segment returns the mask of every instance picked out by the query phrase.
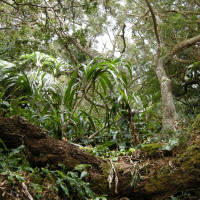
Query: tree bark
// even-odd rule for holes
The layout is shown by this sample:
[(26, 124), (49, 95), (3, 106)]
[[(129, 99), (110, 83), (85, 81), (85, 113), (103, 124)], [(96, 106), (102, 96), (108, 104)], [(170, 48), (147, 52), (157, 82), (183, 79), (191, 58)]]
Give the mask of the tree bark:
[(155, 71), (159, 81), (161, 90), (162, 104), (163, 110), (162, 125), (163, 129), (168, 128), (175, 130), (178, 128), (178, 115), (176, 111), (176, 110), (172, 93), (172, 89), (173, 83), (167, 76), (163, 67), (163, 60), (161, 57), (158, 62), (158, 65), (154, 67)]
[[(136, 152), (131, 156), (119, 157), (117, 162), (112, 163), (111, 161), (96, 157), (81, 149), (79, 147), (68, 142), (56, 140), (47, 135), (44, 130), (30, 124), (18, 117), (8, 118), (4, 118), (0, 117), (0, 137), (9, 148), (15, 148), (23, 144), (25, 145), (24, 152), (33, 166), (44, 166), (48, 164), (57, 169), (60, 162), (70, 169), (72, 169), (79, 164), (90, 164), (93, 168), (87, 168), (90, 175), (90, 180), (89, 178), (90, 186), (97, 195), (107, 194), (108, 195), (107, 199), (112, 199), (126, 197), (129, 199), (145, 200), (152, 199), (165, 199), (176, 192), (181, 191), (187, 188), (195, 187), (199, 187), (200, 181), (200, 131), (196, 130), (196, 135), (188, 140), (188, 143), (179, 147), (174, 148), (173, 151), (159, 151), (160, 146), (153, 147), (153, 149), (147, 148)], [(116, 179), (114, 177), (111, 183), (112, 187), (109, 190), (108, 176), (113, 165), (117, 174), (113, 175), (118, 177), (118, 183), (115, 183)], [(137, 178), (137, 182), (132, 182), (134, 176)], [(139, 175), (143, 178), (141, 180)]]

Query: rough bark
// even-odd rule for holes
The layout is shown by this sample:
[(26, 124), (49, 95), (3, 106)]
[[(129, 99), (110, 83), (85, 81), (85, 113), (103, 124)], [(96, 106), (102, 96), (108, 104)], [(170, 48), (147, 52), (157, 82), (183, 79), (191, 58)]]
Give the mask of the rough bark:
[[(119, 157), (117, 162), (113, 163), (118, 179), (117, 189), (113, 179), (111, 189), (109, 189), (108, 179), (108, 175), (111, 169), (111, 162), (94, 156), (76, 146), (66, 142), (53, 139), (46, 134), (45, 131), (37, 127), (26, 122), (18, 117), (12, 118), (0, 118), (0, 137), (8, 147), (15, 148), (24, 143), (25, 147), (24, 152), (34, 166), (43, 166), (48, 164), (55, 168), (58, 167), (57, 163), (62, 163), (71, 170), (78, 164), (91, 164), (92, 168), (88, 169), (90, 176), (89, 182), (91, 187), (96, 194), (107, 194), (109, 199), (113, 199), (122, 197), (126, 197), (130, 199), (144, 200), (153, 199), (164, 199), (176, 192), (181, 191), (184, 189), (194, 187), (199, 187), (200, 181), (200, 141), (199, 130), (196, 130), (196, 136), (187, 141), (189, 142), (181, 147), (176, 148), (171, 152), (165, 152), (159, 150), (160, 145), (150, 148), (149, 147), (140, 151), (136, 152), (130, 157)], [(138, 173), (143, 177), (141, 181), (139, 176), (134, 188), (131, 184), (133, 177), (138, 175)], [(134, 171), (133, 176), (131, 176), (131, 171)]]
[(163, 65), (163, 59), (159, 59), (158, 64), (158, 65), (154, 67), (154, 68), (160, 84), (162, 101), (163, 110), (162, 125), (163, 128), (168, 127), (175, 130), (179, 127), (177, 127), (178, 123), (178, 115), (176, 111), (176, 110), (172, 93), (172, 89), (173, 83), (167, 76), (164, 70)]

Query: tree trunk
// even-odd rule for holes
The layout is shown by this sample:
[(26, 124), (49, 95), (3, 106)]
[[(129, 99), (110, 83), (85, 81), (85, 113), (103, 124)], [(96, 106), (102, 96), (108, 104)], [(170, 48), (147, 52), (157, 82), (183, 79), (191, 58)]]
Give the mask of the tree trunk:
[(178, 115), (176, 111), (176, 110), (172, 93), (172, 88), (173, 84), (172, 82), (167, 76), (164, 70), (163, 65), (163, 60), (161, 57), (158, 62), (158, 65), (154, 67), (157, 77), (158, 77), (161, 89), (162, 105), (163, 109), (162, 126), (164, 129), (168, 127), (169, 128), (175, 130), (179, 127), (177, 127), (178, 123)]
[(178, 128), (178, 117), (175, 106), (172, 94), (172, 87), (173, 83), (172, 82), (167, 76), (165, 72), (163, 66), (169, 64), (174, 55), (181, 51), (185, 48), (191, 46), (200, 41), (200, 35), (198, 35), (192, 38), (187, 39), (181, 42), (176, 45), (171, 49), (170, 48), (169, 54), (163, 57), (160, 57), (161, 47), (161, 43), (159, 34), (158, 30), (158, 26), (156, 18), (156, 16), (152, 7), (149, 0), (146, 0), (147, 5), (152, 16), (153, 23), (154, 27), (154, 31), (158, 47), (157, 48), (157, 52), (155, 58), (154, 69), (158, 78), (160, 83), (162, 100), (163, 111), (162, 126), (164, 131), (166, 127), (175, 130)]
[[(179, 147), (174, 148), (173, 151), (160, 151), (159, 149), (161, 145), (147, 145), (146, 148), (136, 152), (135, 150), (132, 156), (119, 157), (117, 162), (112, 163), (112, 161), (103, 159), (96, 157), (81, 149), (79, 147), (68, 142), (53, 139), (45, 133), (45, 131), (35, 126), (30, 124), (18, 117), (11, 118), (0, 118), (0, 137), (9, 148), (15, 148), (22, 144), (25, 144), (24, 152), (27, 156), (31, 164), (35, 166), (44, 166), (48, 164), (57, 169), (59, 163), (65, 164), (67, 168), (72, 169), (79, 164), (91, 164), (92, 168), (87, 168), (90, 175), (90, 179), (86, 181), (90, 182), (90, 186), (96, 194), (100, 195), (104, 194), (108, 195), (107, 199), (112, 199), (126, 197), (129, 199), (145, 200), (152, 199), (165, 199), (176, 192), (181, 191), (184, 189), (193, 187), (199, 187), (200, 181), (200, 135), (199, 137), (200, 132), (196, 133), (197, 135), (190, 139), (188, 143)], [(109, 189), (108, 177), (110, 172), (112, 169), (112, 164), (114, 168), (113, 172), (114, 176), (110, 184), (113, 186)], [(137, 178), (135, 183), (132, 178)], [(118, 183), (116, 177), (118, 177)]]

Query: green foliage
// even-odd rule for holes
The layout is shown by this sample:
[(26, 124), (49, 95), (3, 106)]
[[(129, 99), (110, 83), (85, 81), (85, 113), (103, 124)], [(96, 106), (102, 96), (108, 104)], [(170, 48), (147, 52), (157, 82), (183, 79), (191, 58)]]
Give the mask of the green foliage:
[(25, 170), (25, 168), (29, 166), (26, 162), (25, 160), (25, 156), (20, 154), (21, 151), (24, 147), (24, 145), (19, 146), (17, 149), (12, 149), (14, 150), (10, 151), (8, 149), (1, 139), (0, 138), (0, 143), (3, 145), (4, 149), (1, 148), (0, 151), (0, 171), (2, 175), (7, 175), (8, 177), (9, 182), (7, 183), (12, 183), (12, 182), (15, 176), (16, 178), (16, 179), (23, 182), (25, 181), (21, 173), (21, 172)]
[[(147, 5), (145, 1), (126, 1), (122, 4), (117, 1), (98, 1), (94, 0), (68, 1), (51, 1), (45, 2), (38, 0), (32, 2), (35, 6), (19, 1), (15, 1), (11, 4), (5, 2), (1, 2), (0, 60), (0, 100), (0, 116), (8, 116), (19, 115), (27, 119), (27, 121), (47, 130), (50, 136), (61, 140), (66, 138), (72, 142), (82, 144), (83, 146), (90, 145), (94, 147), (91, 151), (95, 154), (106, 157), (122, 155), (126, 155), (128, 149), (134, 147), (132, 137), (134, 124), (141, 143), (149, 144), (160, 141), (168, 143), (161, 149), (170, 150), (182, 143), (188, 136), (181, 133), (187, 130), (186, 125), (190, 125), (199, 113), (200, 109), (199, 58), (199, 47), (197, 43), (178, 52), (164, 69), (167, 75), (173, 82), (173, 93), (175, 97), (177, 110), (184, 122), (180, 131), (175, 132), (168, 130), (161, 131), (161, 99), (160, 86), (153, 67), (154, 59), (157, 48), (153, 26), (153, 21), (150, 16), (150, 12), (146, 12)], [(177, 1), (150, 1), (157, 20), (157, 29), (161, 45), (161, 56), (166, 56), (182, 41), (198, 36), (199, 28), (198, 14), (199, 8), (195, 2), (177, 0)], [(68, 79), (68, 85), (62, 85), (55, 79), (62, 74)], [(68, 194), (67, 180), (58, 184), (64, 193)], [(107, 42), (103, 45), (98, 45), (101, 36), (105, 37), (108, 34), (111, 43)], [(114, 50), (120, 51), (126, 60), (121, 58), (107, 59), (113, 58), (115, 54)], [(94, 55), (101, 55), (94, 49), (99, 49), (99, 46), (103, 46), (102, 56), (94, 58)], [(82, 184), (79, 190), (81, 194), (89, 194)], [(40, 191), (40, 187), (35, 182), (32, 186)], [(128, 32), (131, 26), (131, 37)], [(123, 23), (126, 29), (122, 30)], [(60, 177), (59, 173), (54, 176)], [(134, 175), (134, 180), (138, 177)], [(50, 7), (54, 9), (46, 9)]]
[(132, 181), (131, 182), (131, 186), (135, 186), (133, 187), (135, 188), (138, 178), (141, 180), (143, 180), (143, 179), (140, 173), (139, 174), (139, 169), (141, 168), (136, 168), (135, 170), (131, 171)]
[(42, 196), (42, 191), (44, 190), (44, 186), (42, 184), (42, 180), (48, 179), (53, 181), (53, 189), (56, 191), (62, 191), (63, 195), (68, 196), (72, 195), (76, 191), (82, 199), (89, 197), (92, 199), (107, 199), (103, 196), (101, 197), (97, 197), (90, 188), (88, 183), (82, 180), (90, 175), (85, 171), (85, 167), (91, 167), (91, 165), (86, 164), (82, 164), (75, 167), (73, 171), (68, 171), (64, 164), (57, 164), (62, 170), (51, 170), (47, 168), (34, 168), (36, 169), (31, 168), (25, 157), (21, 152), (25, 146), (23, 145), (15, 149), (9, 150), (0, 138), (0, 143), (3, 145), (4, 149), (0, 148), (0, 173), (3, 175), (7, 175), (8, 180), (7, 184), (11, 184), (15, 178), (21, 182), (26, 182), (27, 177), (25, 177), (23, 172), (27, 172), (27, 173), (31, 172), (32, 181), (31, 186), (38, 192), (37, 196), (38, 198)]
[[(48, 74), (49, 67), (51, 73), (55, 76), (54, 67), (61, 66), (56, 59), (50, 56), (37, 52), (32, 54), (28, 54), (20, 58), (20, 65), (10, 65), (13, 67), (2, 67), (1, 72), (3, 76), (1, 84), (2, 84), (1, 103), (2, 104), (1, 111), (5, 116), (19, 115), (23, 116), (30, 122), (38, 126), (47, 130), (50, 136), (59, 139), (65, 137), (69, 138), (73, 141), (78, 141), (84, 145), (89, 145), (88, 140), (84, 136), (89, 137), (103, 125), (108, 127), (89, 141), (93, 145), (100, 145), (97, 149), (96, 154), (106, 156), (107, 147), (111, 150), (115, 149), (122, 150), (132, 147), (131, 143), (130, 122), (128, 118), (129, 113), (133, 108), (138, 108), (144, 111), (140, 114), (137, 109), (134, 113), (137, 127), (141, 129), (140, 134), (140, 138), (144, 140), (152, 135), (158, 128), (154, 128), (153, 122), (149, 123), (144, 127), (145, 116), (150, 115), (156, 104), (151, 105), (145, 108), (139, 95), (128, 92), (129, 83), (128, 79), (132, 77), (131, 68), (131, 64), (120, 58), (114, 60), (104, 59), (100, 57), (96, 58), (87, 64), (83, 64), (79, 67), (79, 71), (74, 71), (68, 78), (68, 86), (62, 87), (56, 82), (47, 83), (45, 78)], [(79, 107), (80, 100), (80, 95), (88, 100), (91, 105), (90, 112), (87, 105), (86, 108)], [(30, 68), (39, 68), (33, 77), (22, 69)], [(101, 118), (95, 116), (98, 112), (105, 113)], [(105, 108), (98, 107), (99, 104), (106, 104)], [(63, 131), (68, 121), (70, 122), (68, 127)], [(152, 102), (156, 101), (156, 97), (152, 97)], [(148, 126), (151, 132), (147, 132)], [(99, 98), (96, 97), (95, 93), (98, 94)], [(41, 69), (47, 70), (45, 73)], [(101, 146), (102, 142), (106, 145)], [(3, 99), (9, 99), (5, 102)], [(8, 95), (11, 90), (12, 94)]]

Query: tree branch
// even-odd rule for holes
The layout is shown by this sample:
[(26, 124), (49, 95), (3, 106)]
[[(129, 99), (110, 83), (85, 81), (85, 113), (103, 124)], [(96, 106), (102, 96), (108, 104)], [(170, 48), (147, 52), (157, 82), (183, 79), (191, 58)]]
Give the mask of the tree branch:
[(157, 52), (155, 61), (154, 66), (155, 67), (159, 66), (158, 65), (158, 61), (160, 56), (160, 49), (161, 51), (160, 44), (160, 39), (159, 37), (157, 24), (155, 14), (150, 4), (149, 0), (146, 0), (146, 2), (148, 6), (152, 16), (154, 26), (154, 30), (156, 37), (158, 47), (157, 48)]
[(199, 60), (191, 60), (193, 61), (187, 60), (183, 60), (177, 57), (174, 59), (174, 60), (180, 63), (185, 64), (191, 64), (197, 61)]
[(170, 76), (169, 78), (171, 78), (178, 75), (179, 74), (184, 72), (187, 71), (188, 67), (185, 68), (178, 72)]
[(149, 0), (146, 0), (146, 2), (148, 6), (152, 16), (154, 27), (154, 31), (156, 36), (157, 44), (160, 45), (160, 40), (158, 32), (157, 22), (156, 19), (155, 14), (150, 4)]
[(73, 38), (69, 36), (70, 41), (81, 51), (87, 55), (92, 59), (94, 58), (94, 54), (93, 56), (92, 51), (89, 51), (81, 46), (80, 42), (78, 42), (76, 38)]
[(66, 41), (64, 44), (63, 44), (68, 52), (69, 52), (70, 56), (74, 62), (77, 67), (78, 63), (78, 62), (76, 58), (72, 53), (71, 50), (68, 45)]
[(200, 8), (200, 2), (198, 0), (194, 0), (195, 4), (199, 6)]
[(89, 100), (89, 97), (86, 95), (85, 99), (92, 104), (99, 107), (106, 108), (106, 106), (93, 102), (90, 98)]
[(107, 128), (112, 125), (116, 123), (117, 122), (119, 122), (122, 118), (119, 119), (113, 122), (108, 124), (108, 125), (103, 127), (94, 133), (89, 137), (87, 138), (90, 139), (91, 139), (95, 136), (106, 128)]
[(122, 29), (122, 35), (121, 36), (123, 40), (124, 47), (121, 53), (124, 53), (126, 48), (125, 35), (124, 37), (125, 33), (125, 30), (126, 26), (124, 22)]
[(185, 48), (193, 45), (197, 42), (200, 41), (200, 35), (199, 35), (197, 36), (196, 36), (192, 38), (185, 40), (182, 42), (181, 42), (174, 47), (171, 52), (167, 57), (166, 61), (165, 61), (164, 65), (167, 65), (171, 60), (174, 55), (180, 51)]

